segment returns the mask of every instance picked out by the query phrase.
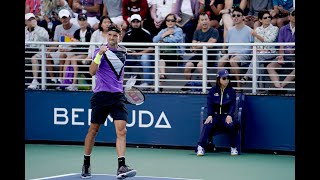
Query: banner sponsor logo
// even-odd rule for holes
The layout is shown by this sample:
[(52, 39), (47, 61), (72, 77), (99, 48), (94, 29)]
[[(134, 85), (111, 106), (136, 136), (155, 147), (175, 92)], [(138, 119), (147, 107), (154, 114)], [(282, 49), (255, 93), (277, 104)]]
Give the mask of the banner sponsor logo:
[[(54, 108), (54, 116), (53, 121), (54, 125), (65, 125), (70, 124), (74, 126), (79, 126), (90, 125), (91, 117), (91, 109), (87, 109), (87, 116), (85, 116), (85, 109), (83, 108), (71, 108), (71, 112), (69, 112), (67, 108)], [(145, 110), (132, 110), (132, 115), (131, 113), (132, 120), (128, 119), (127, 127), (130, 127), (137, 126), (141, 128), (148, 128), (152, 127), (157, 128), (172, 128), (170, 123), (164, 111), (163, 110), (159, 116), (160, 117), (155, 117), (152, 113), (152, 112)], [(108, 122), (112, 123), (113, 122), (113, 118), (109, 115), (106, 120), (104, 124), (104, 126), (108, 126)]]

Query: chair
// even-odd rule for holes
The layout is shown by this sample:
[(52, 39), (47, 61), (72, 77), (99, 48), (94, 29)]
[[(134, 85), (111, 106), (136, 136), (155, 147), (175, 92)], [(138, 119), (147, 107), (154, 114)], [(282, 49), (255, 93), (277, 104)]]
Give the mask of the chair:
[[(234, 115), (234, 119), (236, 119), (239, 121), (240, 127), (238, 133), (238, 140), (237, 144), (238, 144), (237, 148), (239, 155), (241, 152), (242, 148), (242, 144), (243, 144), (242, 140), (243, 132), (242, 134), (243, 128), (243, 124), (242, 120), (244, 116), (243, 109), (244, 109), (245, 95), (246, 94), (241, 93), (237, 93), (236, 96), (236, 106)], [(222, 131), (217, 131), (212, 134), (214, 135), (210, 137), (208, 141), (209, 149), (212, 151), (216, 151), (215, 145), (213, 143), (213, 136), (215, 136), (219, 134), (223, 134), (226, 132)], [(207, 107), (206, 106), (202, 106), (204, 107), (201, 107), (200, 116), (200, 132), (201, 132), (203, 125), (203, 124), (206, 119), (206, 115), (205, 117)]]

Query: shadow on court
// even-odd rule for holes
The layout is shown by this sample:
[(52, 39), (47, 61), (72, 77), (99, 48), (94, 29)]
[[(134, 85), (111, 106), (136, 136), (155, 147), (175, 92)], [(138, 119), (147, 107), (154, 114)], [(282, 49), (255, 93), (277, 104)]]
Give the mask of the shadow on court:
[[(36, 179), (31, 179), (34, 180), (43, 180), (47, 179), (54, 180), (77, 180), (82, 179), (80, 176), (80, 174), (66, 174), (68, 175), (64, 175), (48, 177)], [(179, 178), (161, 177), (141, 176), (140, 176), (134, 176), (136, 177), (125, 178), (125, 180), (192, 180), (190, 179)], [(115, 180), (117, 179), (115, 175), (103, 174), (93, 174), (91, 179), (96, 180)]]

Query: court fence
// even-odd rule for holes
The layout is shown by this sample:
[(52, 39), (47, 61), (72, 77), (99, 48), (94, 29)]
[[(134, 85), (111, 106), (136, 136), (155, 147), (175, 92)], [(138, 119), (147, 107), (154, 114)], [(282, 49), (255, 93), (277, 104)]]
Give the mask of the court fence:
[[(137, 75), (137, 86), (147, 92), (154, 93), (184, 93), (205, 94), (216, 82), (216, 74), (218, 70), (224, 68), (229, 70), (230, 75), (233, 86), (237, 91), (252, 94), (262, 94), (277, 93), (295, 95), (295, 43), (191, 43), (127, 43), (121, 42), (120, 45), (125, 47), (127, 51), (127, 57), (124, 81), (128, 80), (132, 75)], [(100, 43), (78, 42), (25, 42), (25, 88), (27, 88), (36, 81), (37, 83), (33, 89), (37, 89), (46, 90), (50, 89), (59, 90), (76, 90), (91, 91), (95, 85), (95, 76), (90, 76), (89, 72), (89, 68), (91, 61), (91, 57), (88, 53), (101, 45)], [(241, 51), (246, 53), (240, 55), (235, 53), (231, 53), (227, 54), (225, 47), (232, 46), (237, 51)], [(85, 45), (88, 47), (81, 49), (74, 45)], [(280, 56), (284, 57), (285, 61), (280, 61), (276, 58)], [(140, 50), (150, 50), (143, 54), (139, 53)], [(283, 50), (287, 53), (280, 54), (278, 50)], [(284, 87), (278, 88), (277, 84), (283, 84)], [(74, 81), (72, 86), (77, 88), (67, 88)], [(276, 66), (267, 65), (273, 62)], [(197, 47), (197, 50), (192, 49), (191, 47)], [(218, 66), (225, 63), (224, 67)]]

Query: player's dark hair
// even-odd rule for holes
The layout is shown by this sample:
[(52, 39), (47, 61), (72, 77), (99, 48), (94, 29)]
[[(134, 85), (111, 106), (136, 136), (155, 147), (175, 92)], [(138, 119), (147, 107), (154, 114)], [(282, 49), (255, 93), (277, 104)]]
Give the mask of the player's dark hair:
[(117, 26), (113, 25), (111, 25), (108, 29), (108, 31), (114, 31), (120, 34), (121, 32), (121, 31)]

